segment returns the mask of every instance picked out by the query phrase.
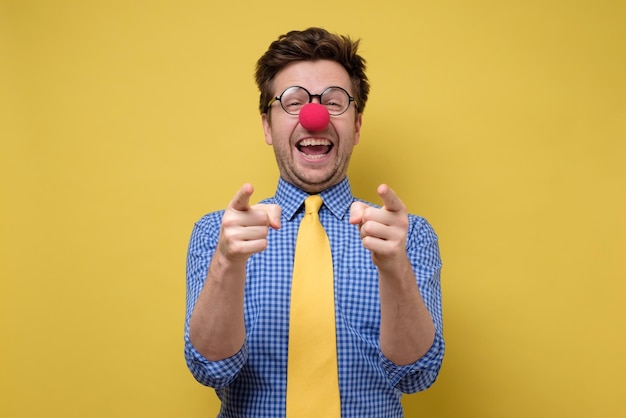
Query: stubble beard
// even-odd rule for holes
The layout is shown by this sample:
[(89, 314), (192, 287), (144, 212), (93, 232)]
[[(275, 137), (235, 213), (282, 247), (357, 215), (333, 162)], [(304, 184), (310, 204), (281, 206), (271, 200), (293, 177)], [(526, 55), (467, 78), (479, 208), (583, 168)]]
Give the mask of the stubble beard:
[(323, 176), (319, 176), (315, 170), (302, 169), (296, 166), (293, 159), (285, 159), (277, 154), (275, 155), (280, 174), (283, 179), (310, 194), (318, 193), (331, 187), (342, 181), (347, 176), (347, 170), (351, 157), (351, 153), (337, 158), (332, 168), (320, 170), (324, 172)]

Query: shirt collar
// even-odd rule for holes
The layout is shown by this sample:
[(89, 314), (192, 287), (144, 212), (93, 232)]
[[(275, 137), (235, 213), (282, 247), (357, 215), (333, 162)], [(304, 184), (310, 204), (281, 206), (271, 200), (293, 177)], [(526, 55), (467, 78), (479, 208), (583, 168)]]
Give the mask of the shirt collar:
[[(350, 206), (354, 199), (350, 187), (349, 181), (346, 177), (339, 183), (321, 192), (320, 195), (322, 197), (324, 204), (337, 219), (342, 219), (349, 211)], [(280, 178), (275, 195), (276, 202), (281, 208), (283, 216), (291, 220), (298, 211), (303, 206), (304, 200), (310, 195), (302, 190)]]

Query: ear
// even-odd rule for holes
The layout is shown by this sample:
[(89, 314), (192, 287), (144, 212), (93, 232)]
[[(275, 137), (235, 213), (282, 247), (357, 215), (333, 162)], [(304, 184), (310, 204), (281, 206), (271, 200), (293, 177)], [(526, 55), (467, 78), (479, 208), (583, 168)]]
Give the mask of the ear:
[(362, 113), (359, 113), (356, 118), (355, 123), (354, 141), (354, 145), (358, 145), (360, 138), (360, 134), (362, 123)]
[(262, 116), (262, 122), (265, 138), (265, 140), (266, 144), (271, 145), (273, 143), (271, 131), (271, 124), (268, 118), (267, 113), (263, 113)]

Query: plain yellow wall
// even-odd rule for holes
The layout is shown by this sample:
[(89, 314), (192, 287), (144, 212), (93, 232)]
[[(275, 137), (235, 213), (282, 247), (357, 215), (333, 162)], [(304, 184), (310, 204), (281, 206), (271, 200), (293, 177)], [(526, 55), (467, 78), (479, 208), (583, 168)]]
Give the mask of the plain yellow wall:
[(223, 207), (243, 181), (253, 181), (258, 199), (273, 193), (277, 174), (271, 149), (264, 144), (252, 75), (256, 59), (281, 32), (317, 25), (361, 39), (373, 88), (350, 173), (356, 194), (376, 201), (375, 186), (388, 181), (413, 212), (427, 217), (439, 233), (444, 264), (443, 281), (447, 353), (438, 383), (426, 393), (405, 397), (407, 416), (439, 418), (592, 417), (625, 417), (626, 144), (626, 4), (622, 1), (595, 0), (419, 1), (216, 2), (212, 1), (0, 1), (1, 270), (0, 417), (214, 417), (219, 406), (213, 391), (198, 385), (187, 371), (183, 357), (184, 274), (186, 246), (193, 223), (204, 213)]

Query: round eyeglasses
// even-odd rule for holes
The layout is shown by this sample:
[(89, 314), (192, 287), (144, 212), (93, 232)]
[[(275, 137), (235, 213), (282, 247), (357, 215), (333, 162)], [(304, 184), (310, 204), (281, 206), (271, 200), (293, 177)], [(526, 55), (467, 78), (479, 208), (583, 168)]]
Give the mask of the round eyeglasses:
[(343, 88), (336, 86), (327, 87), (321, 94), (312, 94), (302, 86), (290, 86), (282, 94), (272, 99), (267, 106), (267, 110), (275, 101), (279, 101), (285, 112), (292, 115), (298, 115), (303, 106), (313, 101), (313, 98), (318, 98), (320, 104), (326, 108), (331, 116), (339, 116), (347, 111), (351, 102), (356, 102), (354, 98)]

